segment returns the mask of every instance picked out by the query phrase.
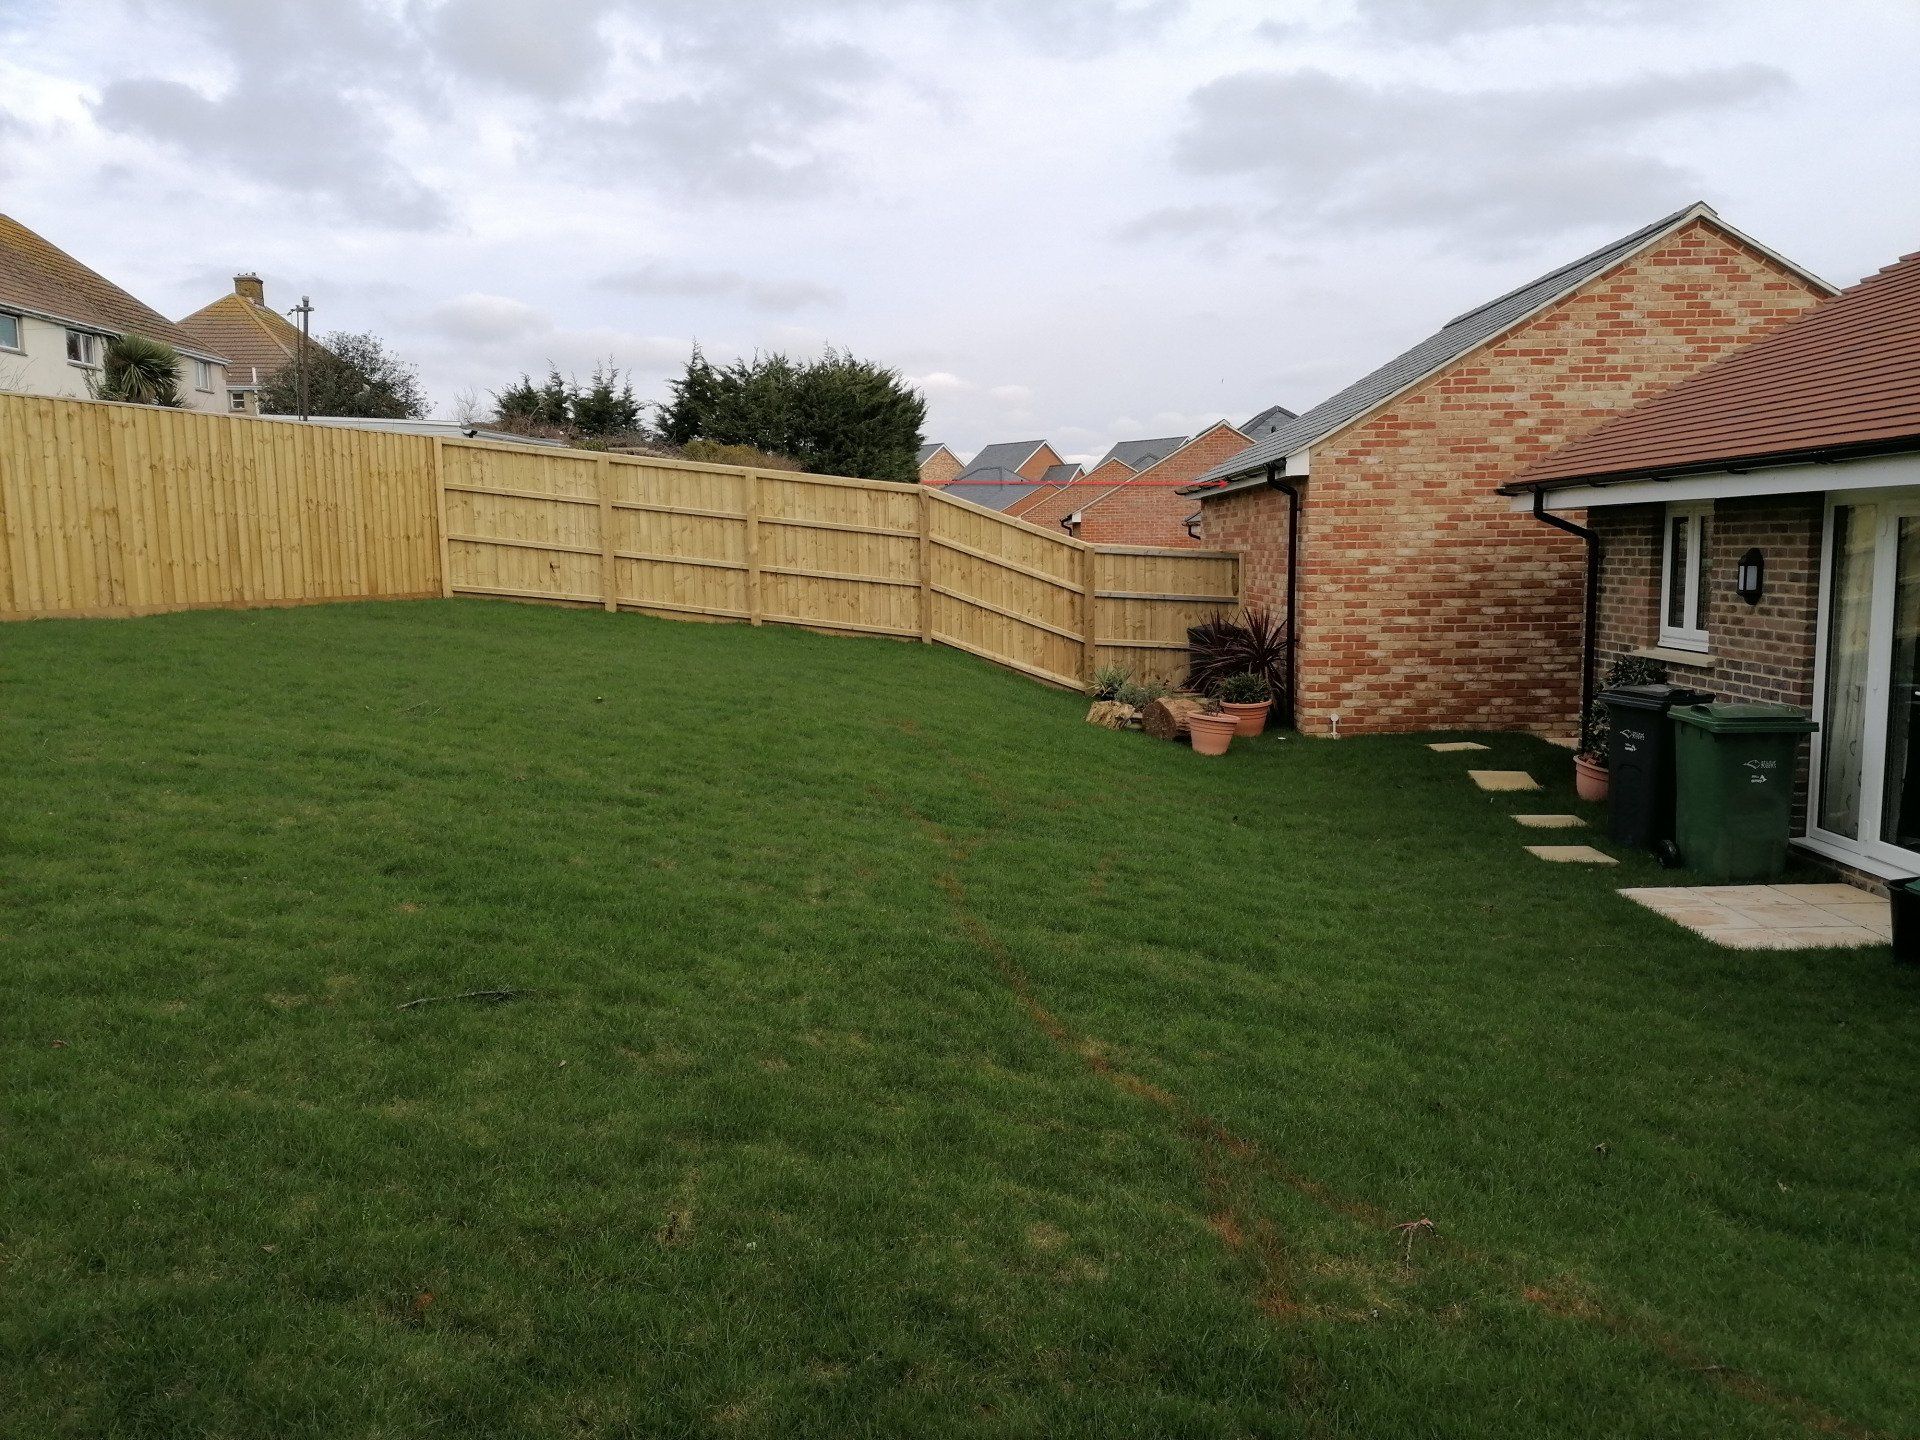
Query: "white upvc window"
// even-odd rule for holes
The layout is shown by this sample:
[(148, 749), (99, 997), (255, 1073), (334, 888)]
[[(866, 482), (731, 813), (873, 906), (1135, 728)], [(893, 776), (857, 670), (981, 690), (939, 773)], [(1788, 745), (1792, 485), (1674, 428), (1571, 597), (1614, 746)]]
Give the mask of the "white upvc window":
[(7, 312), (0, 312), (0, 349), (24, 354), (23, 336), (22, 332), (23, 324), (22, 319), (19, 315)]
[(1707, 628), (1707, 569), (1712, 503), (1672, 504), (1666, 506), (1662, 540), (1662, 577), (1658, 642), (1664, 648), (1706, 653), (1709, 647)]
[(229, 409), (234, 412), (245, 412), (247, 408), (247, 399), (245, 391), (235, 390), (229, 390)]
[(91, 332), (69, 329), (66, 333), (66, 343), (67, 357), (70, 363), (89, 368), (98, 367), (103, 346), (103, 337)]
[(200, 391), (211, 392), (213, 388), (213, 365), (208, 361), (197, 358), (193, 360), (195, 388)]

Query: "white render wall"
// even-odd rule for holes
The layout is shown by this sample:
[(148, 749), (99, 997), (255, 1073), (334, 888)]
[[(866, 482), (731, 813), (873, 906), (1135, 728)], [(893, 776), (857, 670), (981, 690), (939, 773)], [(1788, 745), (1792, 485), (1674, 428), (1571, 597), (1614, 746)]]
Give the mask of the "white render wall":
[[(93, 372), (66, 359), (66, 326), (29, 315), (20, 317), (24, 353), (0, 348), (0, 390), (72, 398), (90, 398), (88, 378)], [(204, 392), (194, 387), (194, 363), (191, 356), (181, 356), (180, 394), (186, 408), (212, 412), (226, 412), (225, 366), (213, 365), (213, 389)]]

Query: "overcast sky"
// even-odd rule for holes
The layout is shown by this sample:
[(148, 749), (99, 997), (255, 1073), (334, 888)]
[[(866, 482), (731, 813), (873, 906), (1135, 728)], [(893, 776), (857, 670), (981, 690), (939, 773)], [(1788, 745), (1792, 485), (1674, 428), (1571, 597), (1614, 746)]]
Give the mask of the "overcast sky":
[(1278, 402), (1302, 410), (1468, 307), (1696, 199), (1783, 254), (1842, 284), (1920, 246), (1920, 2), (1895, 0), (1355, 0), (1269, 5), (1148, 0), (0, 0), (0, 208), (176, 318), (225, 292), (235, 269), (259, 270), (278, 309), (310, 292), (319, 329), (376, 330), (418, 367), (439, 411), (551, 362), (583, 376), (601, 358), (633, 368), (642, 399), (657, 399), (696, 339), (714, 355), (837, 344), (898, 368), (928, 395), (928, 434), (966, 455), (988, 440), (1047, 437), (1078, 458), (1125, 438), (1183, 432)]

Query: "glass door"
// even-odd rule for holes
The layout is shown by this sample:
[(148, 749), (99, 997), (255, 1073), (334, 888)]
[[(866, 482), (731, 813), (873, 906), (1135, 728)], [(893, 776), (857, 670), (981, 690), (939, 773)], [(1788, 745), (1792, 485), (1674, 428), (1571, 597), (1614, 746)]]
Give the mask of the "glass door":
[(1920, 870), (1920, 497), (1904, 495), (1858, 502), (1837, 498), (1829, 506), (1824, 563), (1820, 685), (1814, 753), (1810, 837), (1881, 863)]

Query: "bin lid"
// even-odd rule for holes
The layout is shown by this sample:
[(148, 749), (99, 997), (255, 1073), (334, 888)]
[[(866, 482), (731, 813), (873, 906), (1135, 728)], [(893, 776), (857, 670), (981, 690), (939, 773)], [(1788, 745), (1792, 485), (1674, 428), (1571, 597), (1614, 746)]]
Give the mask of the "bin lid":
[(1662, 682), (1610, 687), (1597, 697), (1604, 703), (1624, 708), (1663, 711), (1679, 705), (1700, 705), (1713, 701), (1712, 692)]
[(1783, 704), (1756, 702), (1733, 702), (1676, 707), (1670, 713), (1673, 720), (1715, 733), (1776, 734), (1807, 734), (1817, 729), (1817, 725), (1798, 707)]

